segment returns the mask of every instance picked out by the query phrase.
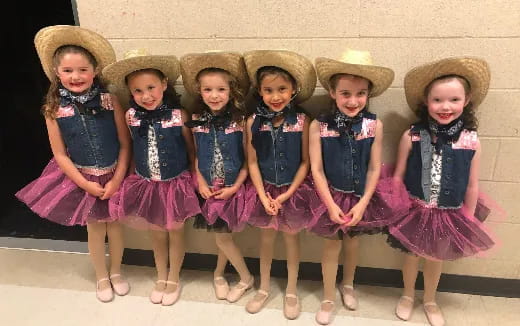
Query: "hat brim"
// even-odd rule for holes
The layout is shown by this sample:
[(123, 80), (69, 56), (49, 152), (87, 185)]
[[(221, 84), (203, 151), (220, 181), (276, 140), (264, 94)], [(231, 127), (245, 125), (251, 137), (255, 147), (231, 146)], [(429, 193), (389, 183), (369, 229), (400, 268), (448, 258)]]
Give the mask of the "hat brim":
[(199, 93), (197, 86), (197, 75), (203, 70), (207, 68), (216, 68), (224, 70), (228, 72), (237, 79), (240, 88), (245, 95), (249, 89), (249, 81), (242, 55), (232, 52), (211, 52), (209, 53), (203, 53), (187, 54), (180, 59), (180, 69), (184, 86), (186, 91), (193, 96)]
[(305, 57), (294, 52), (282, 50), (256, 50), (244, 53), (244, 59), (251, 84), (256, 87), (256, 74), (259, 69), (266, 66), (273, 66), (281, 68), (290, 73), (297, 83), (298, 92), (293, 102), (299, 103), (303, 102), (312, 96), (313, 93), (316, 86), (317, 79), (315, 70), (312, 62)]
[(337, 74), (347, 74), (359, 76), (369, 80), (372, 84), (372, 88), (369, 95), (371, 97), (375, 97), (381, 95), (392, 84), (394, 77), (394, 73), (392, 69), (380, 66), (370, 65), (352, 64), (326, 58), (320, 57), (315, 60), (316, 69), (318, 77), (322, 85), (326, 90), (330, 90), (330, 81), (331, 77)]
[[(148, 56), (138, 56), (120, 60), (105, 67), (102, 72), (103, 78), (109, 82), (112, 86), (116, 88), (116, 92), (121, 95), (130, 93), (127, 90), (125, 79), (128, 75), (134, 72), (145, 69), (156, 69), (162, 72), (167, 77), (169, 82), (173, 85), (180, 75), (179, 66), (179, 62), (176, 56), (152, 55)], [(128, 99), (124, 98), (123, 102)]]
[(53, 67), (53, 58), (56, 51), (59, 47), (66, 45), (75, 45), (86, 49), (94, 56), (97, 62), (99, 71), (116, 60), (116, 55), (110, 43), (102, 36), (92, 31), (78, 26), (59, 25), (42, 28), (35, 36), (34, 41), (35, 47), (41, 62), (44, 72), (49, 79), (52, 79), (55, 74)]
[(490, 71), (489, 66), (486, 61), (480, 58), (470, 57), (452, 57), (425, 64), (414, 68), (407, 73), (404, 80), (404, 84), (406, 99), (409, 106), (413, 111), (417, 112), (418, 108), (424, 103), (424, 92), (427, 86), (434, 80), (440, 77), (450, 75), (457, 75), (463, 77), (469, 82), (471, 89), (471, 101), (476, 108), (483, 100), (488, 92), (490, 80)]

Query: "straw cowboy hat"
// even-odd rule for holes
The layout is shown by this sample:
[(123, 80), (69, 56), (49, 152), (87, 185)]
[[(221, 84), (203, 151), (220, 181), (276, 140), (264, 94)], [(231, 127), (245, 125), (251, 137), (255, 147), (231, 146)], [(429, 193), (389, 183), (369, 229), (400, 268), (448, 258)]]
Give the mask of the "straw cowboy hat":
[(489, 67), (486, 61), (480, 58), (470, 57), (452, 57), (428, 63), (411, 69), (406, 75), (404, 81), (405, 94), (409, 106), (414, 112), (418, 109), (420, 105), (424, 103), (424, 92), (426, 88), (433, 80), (446, 75), (456, 75), (464, 78), (469, 82), (471, 89), (471, 101), (475, 107), (479, 105), (485, 97), (489, 88), (490, 78), (490, 72)]
[(162, 72), (167, 78), (172, 85), (177, 80), (180, 74), (179, 67), (179, 62), (176, 56), (170, 55), (149, 55), (145, 49), (136, 49), (126, 52), (123, 59), (109, 65), (103, 69), (103, 77), (110, 83), (112, 87), (115, 87), (115, 91), (121, 98), (122, 103), (126, 103), (129, 98), (129, 93), (127, 89), (125, 80), (126, 76), (134, 72), (145, 69), (156, 69)]
[(193, 96), (199, 93), (199, 89), (197, 89), (197, 75), (203, 70), (207, 68), (218, 68), (226, 71), (236, 78), (240, 87), (245, 95), (249, 89), (249, 81), (242, 56), (241, 54), (232, 52), (209, 51), (205, 53), (196, 53), (184, 55), (180, 60), (180, 67), (183, 83), (186, 90), (189, 93)]
[(78, 26), (59, 25), (42, 28), (35, 36), (34, 43), (44, 71), (48, 78), (52, 80), (52, 76), (56, 74), (53, 65), (53, 56), (58, 48), (65, 45), (75, 45), (86, 49), (94, 56), (98, 64), (97, 68), (101, 71), (106, 66), (116, 60), (116, 55), (110, 43), (102, 36), (92, 31)]
[(289, 72), (296, 81), (297, 85), (297, 94), (294, 100), (297, 104), (303, 102), (312, 96), (317, 82), (315, 71), (311, 61), (304, 57), (294, 52), (283, 50), (256, 50), (244, 53), (244, 59), (251, 84), (255, 87), (259, 87), (256, 84), (256, 74), (259, 69), (266, 66), (273, 66), (281, 68)]
[(330, 90), (330, 80), (333, 75), (340, 74), (347, 74), (359, 76), (368, 80), (373, 84), (369, 96), (374, 97), (381, 95), (391, 84), (394, 78), (394, 73), (392, 69), (374, 65), (372, 59), (370, 52), (348, 49), (342, 54), (340, 60), (335, 60), (322, 57), (316, 58), (315, 63), (318, 76), (321, 84), (326, 90)]

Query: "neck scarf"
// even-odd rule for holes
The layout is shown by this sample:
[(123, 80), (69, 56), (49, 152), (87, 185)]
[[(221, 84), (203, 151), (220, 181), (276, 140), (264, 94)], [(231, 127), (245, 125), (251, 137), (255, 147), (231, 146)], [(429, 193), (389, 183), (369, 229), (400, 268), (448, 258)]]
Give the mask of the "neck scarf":
[(172, 114), (172, 109), (164, 97), (163, 102), (160, 106), (153, 110), (148, 110), (140, 106), (132, 99), (130, 101), (130, 106), (136, 110), (135, 117), (140, 120), (141, 120), (139, 130), (138, 128), (138, 133), (140, 137), (147, 137), (148, 131), (149, 126), (156, 122), (167, 120), (171, 118)]
[(214, 126), (215, 128), (224, 127), (228, 125), (231, 121), (232, 117), (231, 111), (228, 104), (221, 113), (216, 115), (211, 113), (206, 109), (200, 116), (198, 120), (192, 120), (184, 124), (189, 128), (193, 128), (197, 126)]
[(352, 130), (352, 126), (362, 121), (365, 113), (365, 109), (361, 110), (358, 114), (353, 117), (349, 117), (349, 116), (343, 113), (337, 108), (334, 113), (330, 115), (319, 117), (318, 120), (322, 122), (326, 122), (328, 124), (328, 128), (336, 130), (343, 135), (354, 136), (354, 131)]
[(460, 134), (463, 129), (464, 125), (462, 118), (460, 117), (454, 120), (446, 125), (441, 125), (434, 119), (430, 117), (428, 119), (428, 124), (429, 130), (431, 135), (437, 137), (435, 144), (435, 149), (437, 153), (440, 153), (443, 145), (451, 143), (457, 140)]
[(259, 132), (262, 125), (268, 121), (272, 124), (272, 120), (277, 117), (281, 116), (285, 117), (289, 114), (294, 113), (294, 107), (291, 101), (283, 110), (277, 112), (271, 111), (263, 101), (260, 101), (256, 108), (256, 117), (253, 123), (251, 128), (252, 136), (252, 146), (256, 149), (259, 144), (259, 140), (257, 136)]
[(100, 93), (104, 92), (96, 82), (91, 87), (86, 93), (79, 95), (73, 93), (64, 87), (60, 84), (58, 90), (60, 97), (60, 106), (66, 106), (70, 105), (76, 108), (80, 113), (86, 115), (94, 115), (104, 110), (101, 104)]

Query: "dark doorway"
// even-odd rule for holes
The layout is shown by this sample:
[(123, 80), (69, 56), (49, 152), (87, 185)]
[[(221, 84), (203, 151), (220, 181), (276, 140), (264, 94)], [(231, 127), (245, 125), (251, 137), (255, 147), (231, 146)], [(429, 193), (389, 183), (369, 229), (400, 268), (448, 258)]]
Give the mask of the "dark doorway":
[(86, 230), (82, 227), (65, 227), (47, 221), (34, 214), (13, 196), (16, 192), (31, 181), (38, 177), (52, 156), (48, 140), (44, 119), (40, 111), (49, 83), (42, 69), (33, 43), (34, 35), (43, 27), (53, 25), (75, 25), (73, 8), (70, 0), (57, 0), (50, 2), (19, 2), (14, 5), (15, 10), (3, 13), (9, 16), (10, 26), (2, 32), (4, 55), (9, 56), (4, 63), (6, 71), (3, 84), (8, 93), (1, 97), (8, 100), (1, 112), (0, 128), (0, 170), (2, 176), (0, 190), (0, 236), (23, 237), (86, 241)]

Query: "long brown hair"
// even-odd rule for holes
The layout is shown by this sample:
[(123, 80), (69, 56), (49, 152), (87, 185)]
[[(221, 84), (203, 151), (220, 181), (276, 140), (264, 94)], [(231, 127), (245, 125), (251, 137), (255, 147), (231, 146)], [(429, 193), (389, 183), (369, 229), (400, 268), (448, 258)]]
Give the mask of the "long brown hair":
[[(342, 73), (338, 73), (331, 76), (329, 82), (330, 91), (335, 91), (337, 86), (340, 79), (344, 77), (356, 79), (363, 79), (368, 81), (368, 95), (366, 103), (364, 108), (365, 112), (370, 112), (369, 109), (370, 93), (373, 87), (373, 85), (371, 81), (363, 77), (356, 75)], [(334, 114), (337, 109), (337, 105), (335, 100), (329, 94), (330, 102), (329, 107), (323, 110), (320, 115), (326, 116)]]
[[(466, 98), (471, 97), (471, 86), (467, 79), (461, 76), (451, 74), (453, 75), (445, 75), (437, 78), (431, 81), (424, 90), (423, 96), (426, 100), (433, 86), (437, 82), (448, 82), (454, 80), (459, 81), (462, 85), (464, 89)], [(468, 103), (463, 109), (461, 116), (464, 124), (464, 128), (470, 130), (476, 130), (478, 126), (478, 120), (475, 114), (474, 106), (470, 99)], [(417, 111), (421, 122), (427, 124), (429, 117), (428, 108), (424, 102), (420, 104)]]
[[(180, 96), (175, 90), (171, 83), (173, 82), (168, 80), (166, 89), (163, 93), (163, 103), (165, 99), (171, 104), (173, 108), (181, 108), (180, 100)], [(125, 82), (128, 87), (128, 82), (131, 77), (141, 74), (153, 74), (162, 81), (166, 80), (167, 78), (162, 71), (152, 68), (144, 68), (146, 69), (141, 69), (133, 72), (125, 76)], [(127, 91), (131, 94), (129, 94), (131, 99), (132, 97), (131, 93), (127, 86)]]
[[(48, 91), (45, 98), (45, 103), (41, 109), (42, 114), (47, 118), (54, 119), (56, 118), (56, 113), (60, 104), (60, 98), (59, 91), (60, 81), (57, 75), (53, 74), (50, 81), (51, 81)], [(56, 71), (63, 57), (67, 54), (73, 53), (83, 55), (93, 67), (95, 71), (98, 65), (97, 61), (93, 55), (86, 49), (82, 47), (74, 45), (65, 45), (58, 48), (55, 52), (53, 58), (53, 67)], [(93, 82), (103, 87), (102, 83), (99, 77), (96, 75)]]
[(244, 96), (243, 92), (240, 87), (237, 79), (227, 71), (223, 69), (211, 67), (212, 68), (206, 68), (202, 70), (197, 74), (196, 79), (196, 87), (199, 92), (196, 100), (194, 104), (194, 113), (200, 113), (211, 110), (204, 102), (200, 93), (200, 79), (205, 76), (211, 74), (221, 74), (228, 83), (230, 90), (229, 102), (228, 104), (231, 111), (232, 117), (232, 121), (239, 122), (243, 120), (246, 114), (246, 111), (244, 101)]

